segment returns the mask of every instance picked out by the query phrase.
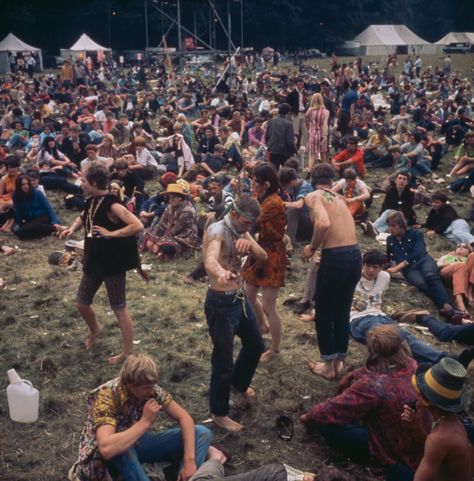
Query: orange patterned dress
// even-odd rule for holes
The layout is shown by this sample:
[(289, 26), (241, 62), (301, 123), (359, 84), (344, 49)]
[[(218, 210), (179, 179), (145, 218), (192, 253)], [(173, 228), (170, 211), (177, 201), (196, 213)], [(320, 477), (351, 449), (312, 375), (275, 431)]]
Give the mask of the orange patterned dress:
[(258, 262), (251, 258), (247, 261), (243, 275), (244, 280), (253, 286), (278, 288), (284, 286), (284, 281), (286, 266), (286, 252), (283, 238), (285, 231), (286, 222), (285, 211), (285, 205), (278, 194), (274, 193), (265, 198), (261, 204), (261, 213), (257, 223), (259, 235), (258, 241), (260, 246), (268, 253), (268, 259), (264, 262)]

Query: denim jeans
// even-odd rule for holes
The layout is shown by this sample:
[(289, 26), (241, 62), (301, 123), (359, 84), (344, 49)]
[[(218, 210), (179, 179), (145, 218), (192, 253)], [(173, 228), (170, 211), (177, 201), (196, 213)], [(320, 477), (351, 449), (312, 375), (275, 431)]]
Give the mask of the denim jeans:
[(450, 304), (450, 299), (440, 277), (437, 264), (431, 256), (427, 255), (415, 263), (403, 269), (402, 272), (408, 282), (420, 290), (431, 299), (434, 304), (440, 309), (445, 304)]
[(349, 246), (327, 249), (323, 249), (317, 277), (317, 286), (315, 294), (315, 302), (316, 316), (315, 321), (319, 347), (322, 359), (326, 361), (346, 358), (349, 340), (349, 323), (350, 311), (355, 288), (361, 276), (362, 263), (360, 250), (358, 246)]
[(224, 471), (224, 466), (217, 460), (212, 459), (207, 461), (200, 467), (196, 473), (189, 481), (274, 481), (287, 481), (287, 473), (285, 467), (281, 464), (278, 463), (265, 465), (253, 470), (243, 473), (230, 476), (225, 476)]
[[(213, 350), (211, 360), (212, 370), (210, 388), (210, 411), (215, 416), (228, 416), (229, 409), (230, 385), (240, 392), (245, 392), (249, 386), (254, 374), (261, 356), (265, 349), (265, 345), (257, 325), (256, 319), (251, 307), (240, 291), (226, 293), (214, 291), (210, 289), (207, 294), (205, 305), (205, 312), (210, 334), (213, 344)], [(242, 346), (235, 362), (233, 361), (234, 335), (240, 336)]]
[[(112, 476), (115, 477), (119, 474), (123, 477), (125, 481), (149, 481), (148, 477), (145, 473), (141, 463), (152, 463), (173, 460), (182, 458), (183, 452), (183, 445), (182, 432), (180, 428), (172, 428), (159, 433), (145, 433), (138, 441), (134, 447), (130, 448), (125, 452), (107, 461), (107, 467)], [(197, 424), (195, 428), (196, 443), (195, 462), (198, 467), (204, 463), (212, 437), (211, 431), (205, 427)]]
[(465, 243), (470, 244), (474, 242), (474, 236), (471, 234), (469, 224), (463, 219), (455, 219), (446, 230), (444, 234), (448, 239), (456, 243)]
[[(370, 453), (368, 445), (369, 434), (366, 426), (356, 425), (345, 425), (341, 426), (316, 424), (315, 427), (322, 435), (325, 439), (328, 445), (342, 453), (345, 456), (360, 464), (368, 464), (370, 460)], [(398, 463), (387, 466), (386, 481), (412, 481), (414, 476), (413, 472), (408, 466)]]
[(379, 218), (376, 219), (373, 223), (373, 224), (380, 233), (384, 233), (388, 232), (389, 228), (387, 221), (388, 217), (392, 214), (398, 212), (395, 210), (391, 209), (387, 209), (381, 214)]
[(431, 316), (427, 315), (419, 318), (418, 322), (420, 325), (428, 327), (431, 333), (441, 342), (449, 342), (454, 340), (462, 344), (469, 345), (474, 345), (474, 324), (454, 325), (446, 323)]
[[(408, 331), (403, 329), (399, 329), (402, 335), (411, 349), (413, 356), (417, 361), (419, 363), (425, 362), (436, 363), (444, 357), (446, 356), (447, 352), (440, 352), (424, 342)], [(397, 325), (397, 323), (389, 317), (384, 315), (368, 315), (356, 319), (351, 322), (350, 327), (352, 337), (357, 341), (365, 345), (366, 337), (369, 330), (379, 325)]]

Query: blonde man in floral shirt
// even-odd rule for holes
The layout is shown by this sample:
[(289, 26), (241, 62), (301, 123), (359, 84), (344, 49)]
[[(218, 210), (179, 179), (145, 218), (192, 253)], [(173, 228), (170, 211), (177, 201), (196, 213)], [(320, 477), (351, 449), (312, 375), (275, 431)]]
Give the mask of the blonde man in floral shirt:
[[(181, 465), (177, 481), (187, 481), (205, 460), (212, 437), (211, 432), (203, 426), (195, 425), (190, 415), (173, 399), (171, 395), (156, 384), (158, 380), (158, 367), (150, 356), (131, 354), (125, 361), (117, 378), (107, 382), (91, 392), (88, 397), (88, 415), (81, 436), (78, 460), (69, 473), (69, 479), (76, 481), (110, 481), (120, 474), (125, 481), (149, 481), (141, 463), (153, 463), (181, 458)], [(180, 427), (159, 432), (149, 432), (154, 422), (162, 410), (170, 417), (179, 423)]]

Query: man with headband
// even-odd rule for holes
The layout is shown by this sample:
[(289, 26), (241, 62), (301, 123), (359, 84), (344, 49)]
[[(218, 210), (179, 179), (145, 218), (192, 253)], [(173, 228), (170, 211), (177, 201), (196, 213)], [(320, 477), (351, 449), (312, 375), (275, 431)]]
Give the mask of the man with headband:
[[(268, 256), (248, 232), (255, 224), (260, 214), (260, 207), (257, 200), (244, 196), (235, 201), (230, 211), (222, 220), (210, 225), (205, 233), (203, 241), (203, 254), (205, 268), (209, 277), (209, 288), (205, 303), (205, 312), (213, 345), (212, 360), (212, 370), (210, 388), (210, 412), (214, 423), (222, 428), (234, 432), (239, 431), (244, 427), (228, 417), (230, 391), (231, 387), (244, 398), (254, 396), (253, 390), (249, 387), (261, 355), (266, 349), (257, 325), (255, 316), (249, 304), (245, 299), (240, 272), (242, 265), (242, 258), (249, 255), (259, 262), (264, 262)], [(241, 338), (242, 347), (235, 363), (233, 359), (233, 344), (235, 334)]]
[(362, 263), (360, 250), (357, 244), (354, 220), (343, 198), (329, 190), (335, 176), (334, 168), (330, 164), (324, 163), (316, 166), (312, 173), (312, 184), (315, 190), (304, 198), (314, 220), (314, 230), (311, 243), (305, 246), (302, 254), (303, 260), (309, 260), (321, 246), (321, 260), (317, 276), (315, 297), (316, 329), (322, 362), (310, 362), (309, 366), (312, 372), (327, 379), (334, 380), (342, 368), (343, 362), (347, 355), (349, 340), (349, 322), (351, 306), (355, 289), (361, 275)]

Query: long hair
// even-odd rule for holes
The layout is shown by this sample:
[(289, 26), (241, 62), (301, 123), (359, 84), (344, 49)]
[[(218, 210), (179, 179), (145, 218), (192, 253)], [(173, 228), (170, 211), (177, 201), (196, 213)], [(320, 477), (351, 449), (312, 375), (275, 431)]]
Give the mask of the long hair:
[[(45, 137), (42, 143), (41, 148), (41, 156), (42, 158), (44, 152), (47, 152), (54, 157), (54, 159), (58, 160), (59, 156), (57, 148), (57, 144), (54, 138), (49, 136)], [(49, 142), (53, 142), (56, 144), (52, 148), (49, 146)]]
[(318, 109), (324, 107), (324, 101), (322, 96), (320, 93), (316, 93), (312, 96), (311, 101), (310, 108), (313, 109)]
[(399, 328), (393, 325), (380, 325), (371, 329), (367, 334), (366, 343), (368, 351), (368, 355), (366, 361), (366, 366), (369, 370), (380, 373), (387, 373), (408, 368), (413, 363), (413, 358), (409, 346), (402, 337)]
[[(17, 176), (15, 183), (15, 200), (19, 201), (23, 201), (26, 199), (32, 198), (33, 196), (33, 190), (31, 186), (31, 181), (30, 179), (27, 175), (21, 174)], [(25, 180), (28, 181), (29, 185), (29, 191), (27, 192), (23, 192), (22, 189), (22, 184)]]
[(254, 168), (252, 176), (259, 184), (264, 184), (265, 182), (269, 182), (269, 186), (266, 193), (266, 196), (277, 192), (280, 186), (277, 172), (273, 165), (267, 162), (259, 165)]

